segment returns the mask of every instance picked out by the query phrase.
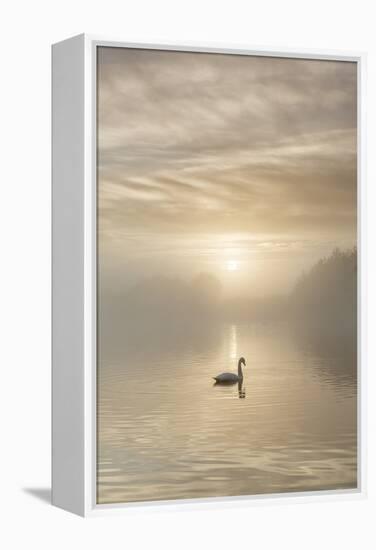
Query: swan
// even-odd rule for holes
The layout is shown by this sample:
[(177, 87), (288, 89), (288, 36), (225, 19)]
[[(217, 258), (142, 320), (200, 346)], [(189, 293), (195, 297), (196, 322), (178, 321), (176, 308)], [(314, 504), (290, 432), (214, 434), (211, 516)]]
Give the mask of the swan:
[(213, 378), (216, 382), (218, 384), (222, 384), (220, 383), (226, 384), (239, 382), (243, 380), (243, 378), (242, 365), (246, 366), (246, 360), (242, 357), (241, 357), (238, 362), (238, 374), (226, 372), (220, 374)]

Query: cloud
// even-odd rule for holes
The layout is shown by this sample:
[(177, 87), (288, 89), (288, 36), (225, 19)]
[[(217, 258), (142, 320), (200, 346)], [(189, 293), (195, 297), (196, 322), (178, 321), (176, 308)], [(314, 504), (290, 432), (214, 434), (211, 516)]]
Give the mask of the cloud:
[[(240, 234), (243, 248), (253, 239), (260, 243), (286, 242), (325, 243), (339, 242), (354, 243), (356, 235), (356, 64), (347, 62), (141, 50), (99, 47), (98, 66), (98, 142), (99, 230), (103, 248), (120, 242), (128, 251), (137, 242), (138, 253), (150, 254), (153, 250), (170, 249), (175, 235), (185, 236), (195, 242), (198, 255), (228, 235), (233, 243)], [(270, 246), (263, 249), (282, 250), (282, 246)]]

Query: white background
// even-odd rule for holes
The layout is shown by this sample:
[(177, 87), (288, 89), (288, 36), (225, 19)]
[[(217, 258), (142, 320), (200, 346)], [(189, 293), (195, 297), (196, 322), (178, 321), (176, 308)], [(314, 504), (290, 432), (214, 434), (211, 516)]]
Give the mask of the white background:
[[(376, 118), (376, 60), (375, 15), (371, 1), (311, 0), (206, 1), (202, 0), (108, 0), (20, 1), (2, 3), (0, 22), (1, 57), (0, 62), (1, 197), (0, 202), (1, 315), (0, 340), (1, 377), (0, 382), (0, 508), (0, 546), (5, 549), (22, 548), (132, 548), (251, 548), (259, 550), (273, 548), (291, 549), (376, 548), (376, 497), (375, 462), (375, 337), (375, 245), (372, 237), (375, 231)], [(50, 44), (83, 31), (129, 41), (208, 41), (259, 46), (368, 51), (368, 277), (370, 285), (367, 298), (369, 335), (368, 368), (369, 496), (366, 500), (296, 504), (273, 504), (205, 511), (149, 512), (85, 520), (50, 506), (46, 501), (50, 475)]]

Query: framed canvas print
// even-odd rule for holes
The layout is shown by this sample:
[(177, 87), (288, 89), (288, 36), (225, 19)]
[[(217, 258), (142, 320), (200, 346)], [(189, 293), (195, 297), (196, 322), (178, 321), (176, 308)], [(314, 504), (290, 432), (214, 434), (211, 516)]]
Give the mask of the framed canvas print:
[(192, 504), (199, 506), (227, 504), (228, 500), (248, 503), (261, 498), (336, 498), (340, 495), (360, 495), (364, 490), (363, 386), (362, 351), (363, 287), (361, 229), (363, 222), (363, 56), (323, 52), (280, 52), (220, 46), (128, 44), (81, 35), (53, 45), (52, 175), (53, 235), (53, 504), (84, 516), (122, 507)]

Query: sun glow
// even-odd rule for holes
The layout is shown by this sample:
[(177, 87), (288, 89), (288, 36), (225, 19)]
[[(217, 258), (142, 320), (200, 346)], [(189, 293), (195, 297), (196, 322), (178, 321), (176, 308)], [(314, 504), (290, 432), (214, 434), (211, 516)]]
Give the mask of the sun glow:
[(239, 268), (239, 264), (237, 261), (233, 260), (230, 260), (226, 262), (226, 267), (227, 271), (233, 272), (238, 270)]

